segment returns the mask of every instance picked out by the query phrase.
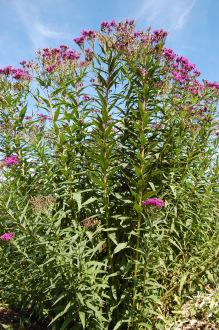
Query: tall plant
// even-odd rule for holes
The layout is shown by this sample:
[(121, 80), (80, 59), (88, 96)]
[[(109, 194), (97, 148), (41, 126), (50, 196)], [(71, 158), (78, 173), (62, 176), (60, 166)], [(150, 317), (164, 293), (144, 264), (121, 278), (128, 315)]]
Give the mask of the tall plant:
[(186, 296), (199, 288), (204, 288), (209, 280), (215, 285), (218, 273), (217, 262), (218, 246), (217, 204), (218, 192), (218, 162), (216, 153), (218, 149), (217, 114), (218, 84), (199, 79), (200, 71), (184, 57), (177, 55), (170, 49), (165, 48), (166, 31), (160, 30), (136, 31), (134, 21), (113, 22), (102, 22), (100, 31), (84, 30), (74, 41), (80, 47), (80, 52), (63, 45), (38, 51), (34, 60), (21, 62), (22, 68), (16, 69), (9, 66), (0, 70), (1, 168), (0, 203), (1, 223), (0, 250), (2, 262), (0, 266), (1, 278), (1, 299), (17, 307), (30, 310), (39, 318), (45, 318), (52, 329), (163, 329), (166, 317), (172, 310), (175, 303), (182, 304)]

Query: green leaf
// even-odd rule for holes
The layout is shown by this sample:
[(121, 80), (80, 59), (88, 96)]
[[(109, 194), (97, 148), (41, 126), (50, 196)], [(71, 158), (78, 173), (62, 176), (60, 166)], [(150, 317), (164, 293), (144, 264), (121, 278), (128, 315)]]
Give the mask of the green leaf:
[(179, 284), (179, 290), (178, 291), (179, 295), (181, 295), (183, 287), (186, 282), (188, 274), (186, 273), (182, 275), (179, 282), (180, 286)]
[(54, 322), (65, 314), (66, 314), (69, 309), (72, 305), (72, 303), (70, 300), (67, 305), (66, 305), (64, 310), (63, 310), (54, 317), (56, 318), (53, 318), (49, 324), (50, 325), (54, 323)]
[(112, 241), (113, 242), (117, 245), (118, 245), (116, 237), (116, 233), (109, 233), (108, 236)]
[(65, 320), (62, 324), (60, 330), (64, 330), (68, 329), (67, 326), (73, 321), (73, 317), (69, 317), (66, 319)]
[(156, 191), (156, 189), (153, 183), (152, 182), (148, 182), (150, 186), (153, 191)]
[(78, 208), (78, 210), (79, 212), (82, 206), (81, 199), (82, 201), (81, 194), (80, 192), (75, 192), (77, 193), (73, 193), (73, 199), (77, 202)]
[(98, 199), (95, 197), (90, 197), (88, 200), (83, 203), (82, 202), (82, 207), (94, 202), (95, 201)]
[(123, 242), (125, 243), (119, 243), (115, 249), (114, 250), (113, 254), (115, 254), (119, 252), (127, 247), (127, 242)]
[(56, 109), (56, 110), (54, 114), (54, 117), (53, 118), (54, 122), (57, 121), (58, 118), (60, 113), (60, 108)]
[(86, 316), (84, 312), (83, 311), (79, 311), (79, 315), (83, 328), (84, 330), (86, 326)]
[(19, 114), (19, 118), (21, 122), (23, 120), (27, 110), (27, 105), (25, 105), (22, 109)]
[(116, 324), (114, 328), (112, 329), (115, 330), (116, 330), (120, 328), (120, 327), (123, 323), (122, 319), (121, 321), (120, 319)]

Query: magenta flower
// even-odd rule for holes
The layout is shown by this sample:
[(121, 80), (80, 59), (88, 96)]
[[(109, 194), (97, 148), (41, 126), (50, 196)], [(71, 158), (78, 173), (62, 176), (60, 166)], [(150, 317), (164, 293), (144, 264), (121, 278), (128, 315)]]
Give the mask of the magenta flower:
[(79, 83), (76, 83), (76, 88), (81, 88), (85, 85), (81, 82), (77, 82)]
[(155, 198), (150, 198), (144, 201), (142, 201), (142, 205), (145, 206), (149, 205), (159, 207), (163, 207), (165, 204), (163, 200)]
[(23, 66), (25, 66), (27, 62), (26, 60), (23, 60), (19, 63)]
[(83, 100), (85, 101), (89, 101), (90, 100), (90, 96), (86, 94), (83, 95)]
[(80, 46), (83, 44), (84, 44), (85, 38), (84, 36), (80, 36), (78, 37), (73, 39), (74, 42)]
[(94, 39), (96, 35), (95, 31), (91, 30), (84, 30), (81, 32), (81, 36), (88, 39)]
[(15, 237), (15, 234), (11, 232), (7, 232), (3, 234), (0, 236), (1, 241), (2, 240), (5, 241), (9, 241)]
[(105, 21), (104, 20), (101, 24), (101, 31), (110, 32), (112, 31), (112, 28), (116, 28), (118, 24), (117, 24), (115, 20), (113, 18), (113, 20), (109, 22)]
[(12, 156), (5, 157), (4, 162), (6, 166), (8, 166), (17, 165), (18, 163), (18, 159), (17, 155), (10, 155)]
[(5, 75), (10, 75), (13, 71), (13, 70), (12, 66), (8, 66), (4, 68), (3, 71)]
[(60, 48), (62, 52), (63, 52), (67, 51), (69, 47), (65, 45), (60, 45)]
[(125, 25), (133, 26), (135, 22), (136, 21), (132, 20), (126, 19), (125, 21)]
[(33, 119), (33, 117), (31, 116), (25, 116), (25, 119), (28, 120), (28, 121)]
[(169, 61), (171, 61), (175, 59), (176, 55), (173, 51), (174, 50), (170, 49), (164, 48), (163, 51), (164, 57)]
[(212, 82), (204, 81), (204, 83), (205, 83), (207, 87), (212, 88), (219, 89), (219, 83), (217, 82)]
[(139, 31), (135, 31), (137, 32), (134, 32), (134, 37), (137, 38), (141, 36), (142, 34), (143, 33)]
[(194, 70), (194, 75), (198, 77), (199, 75), (200, 77), (201, 72), (197, 69)]
[(63, 56), (63, 59), (72, 60), (78, 60), (80, 57), (80, 55), (77, 51), (73, 50), (67, 50), (69, 51), (65, 51), (62, 56)]
[(52, 64), (54, 65), (47, 66), (45, 67), (45, 71), (49, 73), (53, 72), (56, 68), (56, 65)]
[(51, 120), (51, 117), (47, 115), (41, 114), (37, 114), (38, 117), (41, 122), (44, 122), (48, 120)]
[(185, 80), (184, 79), (178, 72), (174, 71), (173, 73), (172, 71), (172, 74), (175, 80), (180, 81), (178, 82), (183, 83)]
[(168, 33), (162, 29), (158, 30), (154, 30), (152, 34), (152, 40), (154, 41), (158, 41), (164, 39), (167, 35)]
[(17, 80), (31, 80), (31, 76), (29, 75), (28, 71), (27, 71), (23, 69), (13, 69), (13, 78)]

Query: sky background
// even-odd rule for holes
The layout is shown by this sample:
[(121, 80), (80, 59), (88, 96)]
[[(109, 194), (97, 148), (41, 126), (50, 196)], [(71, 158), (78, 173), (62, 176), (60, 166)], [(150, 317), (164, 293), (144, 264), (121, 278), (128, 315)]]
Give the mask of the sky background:
[(84, 29), (98, 29), (101, 21), (114, 19), (119, 21), (127, 18), (136, 20), (137, 28), (142, 29), (150, 26), (154, 29), (161, 28), (166, 29), (169, 33), (167, 40), (167, 47), (173, 48), (175, 52), (188, 57), (192, 63), (195, 63), (202, 73), (202, 77), (211, 81), (219, 81), (219, 0), (0, 0), (0, 67), (8, 65), (18, 66), (19, 61), (33, 59), (36, 48), (53, 47), (63, 44), (73, 46), (72, 39), (80, 34), (80, 31)]

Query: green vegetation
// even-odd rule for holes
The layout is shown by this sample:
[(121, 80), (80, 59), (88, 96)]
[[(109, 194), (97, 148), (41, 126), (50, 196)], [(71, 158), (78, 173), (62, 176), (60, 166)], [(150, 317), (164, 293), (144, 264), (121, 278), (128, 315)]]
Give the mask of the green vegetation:
[[(218, 181), (219, 165), (217, 157), (218, 142), (216, 109), (218, 98), (218, 83), (198, 82), (199, 71), (187, 59), (164, 47), (166, 31), (156, 31), (136, 32), (132, 21), (119, 22), (102, 22), (101, 32), (85, 31), (75, 41), (80, 47), (84, 60), (80, 60), (80, 54), (63, 45), (58, 48), (38, 51), (35, 60), (30, 62), (22, 61), (23, 69), (3, 68), (0, 72), (0, 145), (2, 157), (0, 179), (0, 300), (12, 308), (31, 313), (34, 318), (56, 330), (72, 329), (107, 330), (168, 329), (174, 324), (180, 311), (190, 298), (205, 292), (207, 285), (216, 289), (219, 272), (218, 263), (219, 246), (218, 207)], [(213, 322), (218, 322), (218, 315), (214, 309)], [(200, 317), (193, 311), (192, 317)]]

